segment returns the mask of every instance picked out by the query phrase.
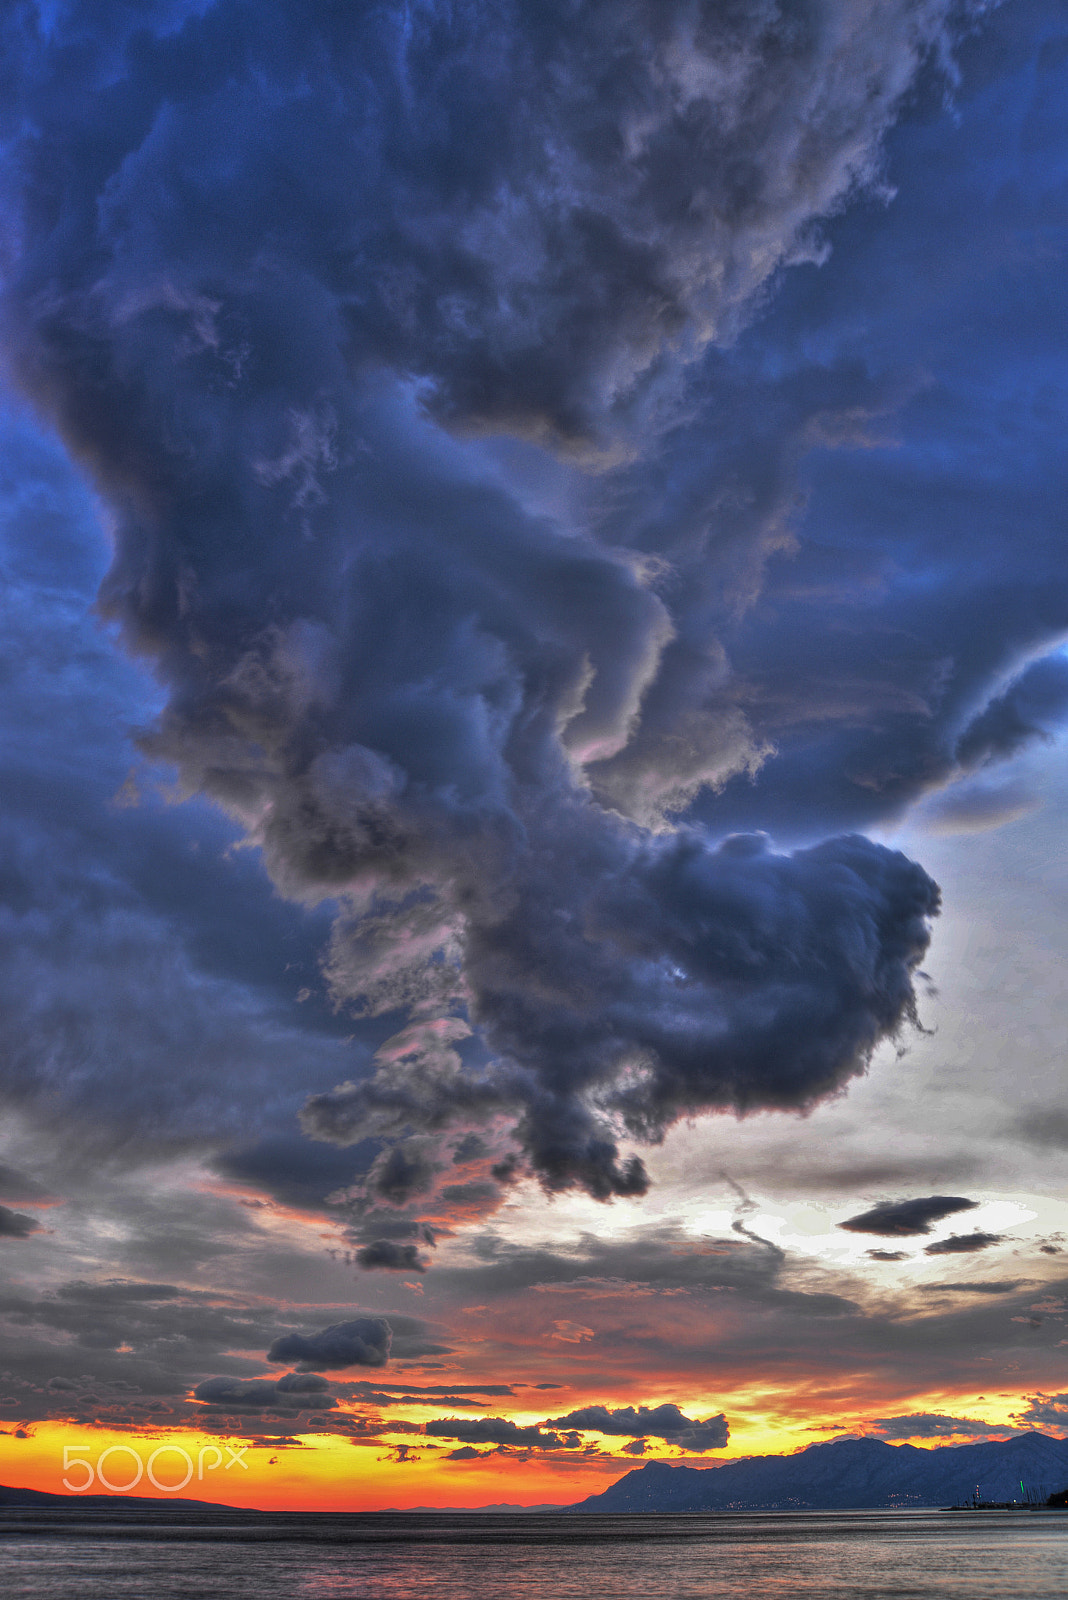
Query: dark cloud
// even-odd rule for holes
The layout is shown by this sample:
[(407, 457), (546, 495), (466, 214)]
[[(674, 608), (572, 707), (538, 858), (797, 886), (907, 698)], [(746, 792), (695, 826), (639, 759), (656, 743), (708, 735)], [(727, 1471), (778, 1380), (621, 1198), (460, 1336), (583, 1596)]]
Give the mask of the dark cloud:
[(0, 1204), (0, 1239), (23, 1239), (41, 1230), (41, 1224), (36, 1218), (15, 1211)]
[[(419, 1245), (435, 1246), (438, 1235), (431, 1225), (407, 1215), (385, 1212), (373, 1208), (361, 1216), (362, 1207), (358, 1204), (352, 1208), (356, 1215), (345, 1225), (345, 1236), (354, 1243), (373, 1242), (379, 1237), (389, 1241), (411, 1241)], [(335, 1201), (338, 1197), (332, 1196), (331, 1201)]]
[(244, 1380), (225, 1377), (206, 1379), (194, 1388), (194, 1399), (219, 1411), (234, 1412), (316, 1412), (335, 1408), (338, 1403), (336, 1398), (326, 1393), (328, 1382), (311, 1372), (288, 1374), (277, 1380), (262, 1379)]
[(611, 1409), (602, 1405), (584, 1407), (561, 1417), (549, 1418), (542, 1426), (556, 1428), (598, 1432), (602, 1434), (659, 1438), (693, 1452), (702, 1452), (723, 1448), (729, 1440), (729, 1427), (723, 1413), (701, 1420), (686, 1417), (675, 1403), (665, 1403), (654, 1407), (641, 1406)]
[(469, 1445), (502, 1445), (511, 1447), (544, 1449), (577, 1448), (579, 1441), (575, 1435), (573, 1444), (554, 1432), (543, 1432), (540, 1425), (522, 1426), (503, 1418), (484, 1417), (480, 1418), (441, 1418), (426, 1422), (424, 1432), (430, 1436), (457, 1440)]
[(1022, 1286), (1024, 1280), (974, 1280), (929, 1284), (921, 1286), (924, 1293), (963, 1293), (989, 1295), (1003, 1295), (1013, 1293)]
[(994, 1437), (1004, 1438), (1014, 1430), (1006, 1425), (989, 1424), (974, 1418), (958, 1417), (937, 1413), (915, 1413), (912, 1414), (873, 1420), (866, 1425), (866, 1432), (887, 1440), (902, 1440), (916, 1438), (934, 1438), (946, 1436), (965, 1436), (973, 1438)]
[(480, 1459), (489, 1452), (476, 1450), (473, 1446), (465, 1445), (447, 1453), (443, 1459), (448, 1460), (455, 1460), (462, 1461)]
[[(657, 1140), (676, 1119), (706, 1110), (807, 1109), (865, 1070), (876, 1046), (914, 1021), (913, 981), (939, 904), (935, 884), (904, 856), (852, 835), (783, 856), (752, 837), (712, 846), (703, 827), (665, 825), (701, 791), (754, 775), (771, 753), (741, 641), (737, 682), (726, 642), (773, 549), (783, 549), (802, 441), (850, 436), (842, 418), (879, 405), (878, 384), (813, 374), (749, 442), (773, 466), (760, 487), (727, 442), (713, 461), (686, 417), (716, 431), (749, 380), (728, 354), (783, 268), (823, 258), (817, 226), (880, 176), (882, 141), (919, 72), (952, 44), (951, 0), (853, 0), (791, 13), (710, 3), (348, 8), (282, 5), (269, 18), (243, 0), (180, 17), (62, 14), (46, 34), (19, 13), (9, 29), (16, 74), (4, 103), (15, 210), (3, 308), (12, 372), (109, 502), (115, 554), (100, 604), (132, 649), (154, 660), (167, 703), (142, 749), (177, 768), (180, 789), (226, 808), (290, 898), (340, 907), (325, 969), (338, 1004), (376, 1016), (416, 1008), (361, 1079), (362, 1058), (320, 1077), (303, 1115), (307, 1133), (340, 1146), (503, 1124), (546, 1187), (635, 1196), (648, 1178), (619, 1139)], [(382, 1153), (370, 1187), (387, 1206), (426, 1194), (437, 1173), (431, 1148)], [(893, 701), (913, 713), (939, 675), (923, 661)], [(677, 484), (651, 518), (643, 480), (653, 466)], [(523, 491), (522, 467), (569, 492), (546, 500)], [(187, 987), (175, 981), (159, 1017), (180, 1017)], [(225, 1145), (241, 1135), (236, 1106), (216, 1132)], [(205, 1031), (214, 996), (197, 992)], [(136, 918), (117, 932), (144, 943)]]
[(363, 1270), (386, 1270), (422, 1273), (426, 1271), (427, 1261), (415, 1244), (402, 1244), (390, 1239), (378, 1239), (356, 1250), (355, 1257), (356, 1265)]
[[(471, 1384), (449, 1385), (407, 1385), (400, 1387), (374, 1388), (375, 1397), (383, 1396), (409, 1401), (427, 1398), (452, 1400), (456, 1403), (471, 1403), (466, 1399), (459, 1401), (456, 1397), (473, 1395), (481, 1397), (479, 1404), (483, 1405), (487, 1396), (512, 1396), (515, 1392), (513, 1385)], [(356, 1393), (369, 1389), (369, 1385), (356, 1385)]]
[[(782, 264), (819, 256), (813, 223), (879, 174), (879, 142), (925, 54), (943, 43), (949, 5), (911, 0), (783, 14), (709, 4), (561, 5), (399, 9), (339, 14), (324, 4), (281, 11), (271, 27), (253, 6), (235, 1), (178, 19), (169, 10), (133, 21), (110, 12), (71, 83), (61, 77), (68, 37), (82, 39), (79, 10), (54, 21), (44, 49), (28, 26), (11, 32), (32, 63), (57, 75), (36, 98), (41, 112), (66, 90), (64, 132), (107, 197), (99, 225), (123, 288), (163, 258), (179, 280), (150, 309), (189, 322), (188, 358), (212, 354), (220, 382), (237, 386), (257, 359), (255, 302), (217, 303), (274, 211), (266, 278), (302, 274), (342, 323), (361, 360), (427, 376), (435, 413), (469, 424), (580, 439), (633, 399), (668, 354), (695, 356), (711, 339), (728, 340), (753, 298)], [(96, 121), (111, 134), (92, 165), (80, 146)], [(181, 150), (200, 176), (191, 195), (179, 188)], [(293, 491), (314, 507), (316, 489), (291, 468)], [(276, 95), (304, 75), (309, 94), (292, 103)], [(226, 140), (228, 168), (212, 168), (204, 156)], [(212, 299), (203, 275), (210, 261), (221, 279)]]
[(837, 1225), (849, 1231), (872, 1234), (888, 1237), (907, 1236), (930, 1233), (933, 1225), (946, 1217), (978, 1206), (978, 1202), (961, 1197), (949, 1196), (931, 1196), (898, 1202), (882, 1202), (871, 1209)]
[[(267, 1359), (280, 1362), (291, 1362), (301, 1370), (340, 1370), (354, 1366), (381, 1367), (392, 1361), (410, 1361), (433, 1355), (449, 1354), (452, 1348), (440, 1340), (440, 1330), (421, 1319), (390, 1310), (387, 1315), (367, 1313), (348, 1321), (308, 1332), (292, 1328), (270, 1343)], [(465, 1393), (465, 1385), (433, 1388), (425, 1392), (438, 1396)], [(483, 1395), (490, 1393), (512, 1393), (509, 1387), (490, 1389), (480, 1385), (473, 1392)], [(380, 1389), (376, 1383), (373, 1398), (388, 1397), (395, 1391)], [(395, 1393), (411, 1394), (418, 1392), (408, 1384)], [(368, 1387), (358, 1383), (351, 1391), (356, 1393)]]
[(903, 1251), (891, 1251), (876, 1249), (871, 1249), (866, 1252), (867, 1258), (878, 1261), (901, 1261), (909, 1258), (907, 1252)]
[(978, 1230), (966, 1235), (952, 1235), (946, 1239), (935, 1242), (925, 1247), (924, 1254), (930, 1256), (936, 1256), (961, 1253), (972, 1253), (1002, 1242), (1003, 1237)]
[(426, 1194), (431, 1190), (435, 1178), (441, 1169), (441, 1163), (435, 1159), (436, 1142), (423, 1138), (412, 1138), (403, 1141), (381, 1152), (372, 1164), (365, 1181), (366, 1192), (370, 1197), (390, 1205), (403, 1206), (415, 1197)]
[[(590, 1101), (619, 1116), (634, 1137), (657, 1138), (678, 1117), (710, 1109), (805, 1108), (862, 1070), (879, 1038), (902, 1027), (913, 1013), (911, 975), (927, 945), (926, 919), (937, 910), (937, 892), (925, 875), (906, 861), (859, 838), (834, 841), (788, 857), (773, 854), (760, 839), (731, 839), (713, 852), (690, 832), (642, 840), (584, 803), (561, 815), (549, 868), (583, 908), (573, 922), (559, 915), (558, 893), (548, 882), (481, 929), (469, 918), (466, 939), (467, 977), (480, 986), (477, 1014), (502, 1053), (499, 1065), (478, 1075), (465, 1076), (458, 1056), (420, 1026), (399, 1037), (373, 1078), (309, 1100), (302, 1117), (306, 1131), (340, 1144), (413, 1126), (432, 1129), (494, 1113), (520, 1112), (518, 1134), (541, 1178), (552, 1188), (580, 1182), (597, 1196), (643, 1192), (647, 1180), (636, 1158), (620, 1165), (617, 1145)], [(539, 973), (536, 991), (520, 974)]]
[(972, 766), (1011, 756), (1024, 746), (1038, 739), (1049, 739), (1068, 716), (1068, 657), (1058, 654), (1033, 663), (1000, 694), (994, 697), (962, 733), (956, 748), (957, 759), (964, 765)]
[(342, 1369), (357, 1366), (379, 1367), (388, 1364), (393, 1331), (385, 1318), (364, 1318), (332, 1325), (311, 1335), (290, 1334), (282, 1336), (272, 1344), (267, 1353), (268, 1361), (298, 1365), (301, 1371)]

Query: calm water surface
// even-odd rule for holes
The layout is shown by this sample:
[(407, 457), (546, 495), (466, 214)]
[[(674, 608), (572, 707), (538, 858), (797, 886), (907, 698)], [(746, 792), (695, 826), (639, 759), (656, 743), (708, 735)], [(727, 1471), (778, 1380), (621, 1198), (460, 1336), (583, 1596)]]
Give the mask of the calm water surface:
[(265, 1518), (251, 1525), (195, 1514), (158, 1518), (121, 1515), (101, 1523), (57, 1513), (0, 1512), (0, 1588), (5, 1596), (41, 1600), (422, 1600), (676, 1600), (804, 1597), (808, 1600), (929, 1600), (955, 1596), (975, 1600), (1064, 1600), (1068, 1592), (1068, 1516), (997, 1513), (958, 1516), (925, 1512), (874, 1512), (602, 1517), (478, 1515)]

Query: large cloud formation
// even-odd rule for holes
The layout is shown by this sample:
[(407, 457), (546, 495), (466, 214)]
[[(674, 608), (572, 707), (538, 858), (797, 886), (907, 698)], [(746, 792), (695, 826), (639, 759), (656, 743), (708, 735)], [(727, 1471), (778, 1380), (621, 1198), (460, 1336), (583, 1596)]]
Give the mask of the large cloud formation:
[[(111, 511), (114, 558), (100, 602), (133, 651), (151, 657), (169, 698), (144, 748), (241, 821), (285, 894), (340, 906), (325, 973), (337, 1002), (371, 1014), (410, 1011), (368, 1078), (310, 1098), (305, 1130), (335, 1144), (494, 1129), (497, 1182), (513, 1173), (508, 1138), (548, 1187), (636, 1195), (648, 1182), (639, 1157), (620, 1156), (620, 1135), (655, 1141), (676, 1118), (705, 1110), (803, 1109), (844, 1086), (908, 1021), (939, 892), (918, 865), (855, 834), (779, 855), (759, 834), (711, 839), (680, 815), (695, 797), (757, 773), (773, 748), (735, 691), (725, 633), (752, 602), (769, 555), (786, 544), (794, 442), (775, 453), (777, 480), (750, 492), (728, 461), (697, 489), (680, 487), (678, 452), (725, 349), (784, 267), (821, 257), (818, 223), (879, 177), (881, 141), (923, 62), (949, 49), (951, 0), (806, 0), (796, 5), (587, 0), (582, 4), (336, 5), (166, 4), (137, 8), (75, 0), (46, 25), (27, 8), (5, 18), (6, 202), (2, 317), (10, 371), (99, 486)], [(946, 761), (987, 760), (1059, 708), (1060, 686), (1035, 679), (989, 714)], [(395, 1170), (379, 1203), (402, 1204), (428, 1165)], [(638, 477), (675, 474), (655, 517)], [(847, 424), (813, 401), (825, 437)]]

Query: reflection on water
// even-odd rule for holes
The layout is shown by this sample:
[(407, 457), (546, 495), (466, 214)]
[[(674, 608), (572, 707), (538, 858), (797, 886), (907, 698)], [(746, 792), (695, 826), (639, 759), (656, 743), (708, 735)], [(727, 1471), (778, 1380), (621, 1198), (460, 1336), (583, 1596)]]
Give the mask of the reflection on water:
[(73, 1514), (10, 1512), (0, 1514), (0, 1551), (5, 1596), (43, 1600), (345, 1600), (633, 1600), (749, 1600), (753, 1597), (803, 1597), (812, 1600), (929, 1600), (945, 1597), (973, 1600), (1063, 1600), (1068, 1591), (1068, 1516), (875, 1512), (603, 1517), (477, 1515), (230, 1518), (175, 1514), (143, 1517), (119, 1515), (101, 1524)]

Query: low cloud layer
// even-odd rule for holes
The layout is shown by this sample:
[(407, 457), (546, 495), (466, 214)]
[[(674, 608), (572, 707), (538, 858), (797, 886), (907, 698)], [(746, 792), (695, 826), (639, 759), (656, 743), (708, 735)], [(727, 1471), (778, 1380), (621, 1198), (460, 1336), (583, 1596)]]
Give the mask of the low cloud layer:
[[(541, 1425), (522, 1426), (501, 1417), (467, 1418), (449, 1417), (426, 1422), (424, 1432), (429, 1436), (460, 1441), (467, 1446), (486, 1445), (553, 1450), (564, 1448), (578, 1448), (580, 1441), (574, 1432), (569, 1438), (552, 1431), (545, 1432)], [(459, 1454), (455, 1459), (468, 1459)]]
[(973, 1439), (992, 1437), (1004, 1438), (1013, 1432), (1011, 1426), (990, 1424), (974, 1418), (952, 1416), (940, 1413), (914, 1413), (893, 1417), (873, 1420), (867, 1426), (866, 1432), (889, 1441), (923, 1438), (958, 1437)]
[(723, 1413), (702, 1420), (686, 1417), (677, 1405), (668, 1402), (654, 1407), (640, 1406), (611, 1409), (602, 1405), (588, 1406), (562, 1416), (549, 1419), (543, 1426), (597, 1432), (604, 1435), (659, 1439), (693, 1452), (700, 1453), (725, 1447), (729, 1438), (729, 1427)]

